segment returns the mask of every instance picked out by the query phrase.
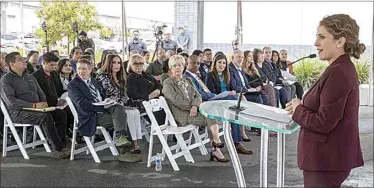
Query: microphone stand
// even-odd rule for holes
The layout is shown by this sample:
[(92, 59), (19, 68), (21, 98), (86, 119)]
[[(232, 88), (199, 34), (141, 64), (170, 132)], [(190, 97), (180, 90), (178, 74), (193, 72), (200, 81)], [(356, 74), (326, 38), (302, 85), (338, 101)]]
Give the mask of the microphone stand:
[[(236, 106), (232, 106), (228, 108), (231, 110), (237, 112), (237, 113), (242, 111), (246, 109), (245, 108), (240, 106), (242, 98), (244, 91), (248, 88), (245, 86), (243, 86), (240, 92), (239, 98)], [(279, 71), (276, 67), (276, 70), (272, 71), (271, 72), (253, 80), (247, 83), (249, 84), (246, 85), (249, 85), (259, 80), (269, 76), (273, 74), (278, 72)], [(299, 61), (308, 58), (315, 58), (316, 56), (316, 54), (311, 54), (311, 55), (304, 57), (293, 62), (290, 65), (294, 64)]]

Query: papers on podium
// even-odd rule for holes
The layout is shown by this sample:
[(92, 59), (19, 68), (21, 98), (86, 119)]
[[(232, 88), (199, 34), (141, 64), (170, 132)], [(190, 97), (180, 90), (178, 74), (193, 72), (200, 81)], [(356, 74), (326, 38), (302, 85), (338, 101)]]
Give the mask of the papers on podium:
[(223, 92), (222, 92), (219, 94), (209, 99), (209, 101), (214, 100), (215, 100), (227, 97), (229, 94), (230, 96), (231, 91), (225, 91)]
[(289, 115), (286, 110), (274, 107), (264, 105), (251, 102), (245, 102), (245, 110), (240, 113), (244, 114), (249, 115), (253, 117), (259, 118), (262, 120), (260, 121), (268, 120), (284, 124), (290, 124), (292, 121), (292, 115)]

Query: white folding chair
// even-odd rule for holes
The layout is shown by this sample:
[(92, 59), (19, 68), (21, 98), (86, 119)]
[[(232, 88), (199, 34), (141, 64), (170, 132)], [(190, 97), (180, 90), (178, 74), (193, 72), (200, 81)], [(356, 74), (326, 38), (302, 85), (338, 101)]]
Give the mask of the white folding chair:
[(91, 140), (90, 137), (85, 136), (83, 137), (85, 142), (87, 146), (75, 150), (76, 138), (78, 127), (79, 120), (78, 119), (78, 115), (74, 105), (69, 97), (66, 97), (65, 99), (74, 117), (73, 133), (72, 140), (72, 144), (71, 151), (70, 160), (74, 160), (74, 156), (77, 154), (84, 152), (91, 153), (91, 154), (97, 164), (101, 162), (97, 154), (97, 151), (100, 151), (105, 149), (108, 148), (111, 150), (112, 155), (116, 156), (120, 155), (119, 154), (116, 147), (115, 146), (114, 142), (105, 128), (101, 126), (97, 126), (96, 128), (101, 131), (105, 139), (106, 140), (96, 143), (94, 143), (94, 139)]
[[(26, 151), (26, 149), (31, 147), (35, 148), (35, 146), (43, 145), (45, 149), (47, 152), (51, 152), (51, 150), (49, 146), (39, 125), (23, 124), (13, 123), (11, 119), (7, 109), (1, 98), (0, 100), (0, 107), (4, 115), (4, 122), (3, 143), (3, 157), (6, 157), (8, 151), (19, 149), (23, 155), (24, 159), (29, 159), (29, 157)], [(26, 144), (26, 137), (27, 127), (33, 127), (34, 131), (33, 136), (33, 142), (28, 144)], [(17, 144), (18, 145), (8, 146), (8, 128), (10, 129), (13, 136)], [(15, 127), (23, 127), (23, 137), (21, 142), (21, 140)], [(38, 135), (40, 139), (40, 140), (36, 141), (36, 136)]]
[[(201, 140), (200, 136), (198, 132), (198, 127), (195, 125), (188, 125), (184, 127), (178, 127), (166, 102), (164, 98), (160, 97), (159, 99), (153, 99), (149, 101), (143, 101), (143, 104), (149, 117), (151, 121), (151, 130), (150, 137), (148, 158), (147, 167), (150, 167), (152, 161), (156, 160), (156, 156), (152, 156), (153, 144), (153, 136), (157, 135), (162, 145), (162, 160), (164, 159), (166, 154), (174, 170), (175, 171), (179, 171), (179, 168), (175, 160), (177, 158), (183, 156), (187, 162), (195, 163), (189, 150), (199, 147), (200, 151), (202, 155), (207, 155), (208, 153), (204, 145)], [(166, 116), (165, 125), (159, 125), (153, 113), (161, 110), (164, 109)], [(194, 136), (195, 143), (191, 145), (187, 146), (182, 134), (190, 132), (190, 139), (193, 134)], [(177, 140), (177, 144), (173, 146), (169, 147), (167, 140), (168, 135), (175, 135)], [(171, 154), (173, 150), (175, 150), (175, 154)], [(179, 148), (181, 150), (179, 153)]]

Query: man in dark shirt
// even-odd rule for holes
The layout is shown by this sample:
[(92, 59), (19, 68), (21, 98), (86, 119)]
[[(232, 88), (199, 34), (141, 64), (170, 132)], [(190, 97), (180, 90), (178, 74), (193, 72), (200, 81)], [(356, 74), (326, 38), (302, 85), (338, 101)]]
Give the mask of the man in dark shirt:
[(88, 48), (93, 48), (91, 49), (95, 50), (95, 46), (94, 42), (92, 38), (88, 38), (87, 35), (88, 34), (84, 31), (81, 31), (79, 34), (78, 45), (82, 52), (83, 52)]
[(47, 100), (45, 95), (36, 80), (32, 75), (27, 74), (26, 68), (26, 64), (18, 52), (12, 52), (6, 56), (5, 60), (9, 68), (9, 72), (2, 77), (0, 81), (0, 90), (1, 98), (4, 102), (9, 112), (11, 118), (13, 122), (17, 123), (37, 125), (41, 125), (45, 134), (51, 143), (54, 157), (63, 158), (70, 156), (70, 152), (68, 147), (66, 147), (66, 114), (61, 110), (57, 110), (50, 112), (39, 112), (27, 110), (23, 108), (33, 108), (40, 109), (48, 107)]

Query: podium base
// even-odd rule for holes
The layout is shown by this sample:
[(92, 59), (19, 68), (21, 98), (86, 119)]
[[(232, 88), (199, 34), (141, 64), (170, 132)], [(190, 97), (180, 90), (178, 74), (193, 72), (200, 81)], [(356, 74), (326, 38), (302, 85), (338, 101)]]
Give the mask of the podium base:
[(232, 106), (230, 107), (229, 108), (229, 109), (236, 112), (240, 112), (246, 109), (244, 107)]

